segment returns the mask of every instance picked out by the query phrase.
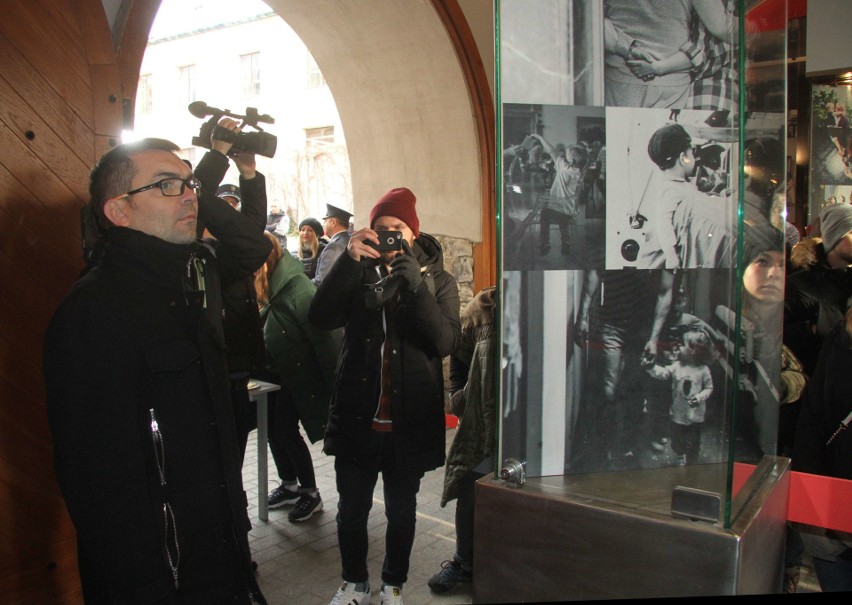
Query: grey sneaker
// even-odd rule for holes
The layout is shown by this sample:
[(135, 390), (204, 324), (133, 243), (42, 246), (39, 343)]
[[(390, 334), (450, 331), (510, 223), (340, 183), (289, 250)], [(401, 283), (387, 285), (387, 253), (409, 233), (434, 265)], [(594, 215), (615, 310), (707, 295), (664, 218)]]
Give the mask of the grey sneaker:
[(300, 493), (289, 489), (280, 484), (268, 495), (268, 509), (275, 509), (294, 504), (300, 499)]
[(344, 582), (340, 589), (337, 590), (335, 595), (328, 605), (366, 605), (370, 602), (371, 594), (369, 584), (365, 584), (363, 591), (356, 590), (357, 584), (350, 582)]
[(461, 582), (470, 582), (472, 579), (472, 571), (464, 568), (460, 562), (453, 560), (443, 561), (441, 571), (433, 575), (428, 581), (428, 585), (433, 592), (440, 593), (446, 592), (450, 590), (457, 584)]
[(303, 493), (300, 496), (293, 509), (288, 515), (288, 520), (293, 523), (308, 520), (313, 514), (323, 510), (323, 503), (319, 491), (315, 494)]

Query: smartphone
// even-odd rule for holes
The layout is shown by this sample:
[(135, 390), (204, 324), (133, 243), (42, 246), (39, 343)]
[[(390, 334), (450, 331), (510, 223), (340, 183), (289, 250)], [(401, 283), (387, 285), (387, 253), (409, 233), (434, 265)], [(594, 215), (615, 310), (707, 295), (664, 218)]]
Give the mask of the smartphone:
[(379, 242), (380, 243), (376, 244), (370, 240), (364, 240), (363, 243), (375, 249), (380, 252), (398, 251), (402, 249), (402, 233), (399, 231), (377, 231)]

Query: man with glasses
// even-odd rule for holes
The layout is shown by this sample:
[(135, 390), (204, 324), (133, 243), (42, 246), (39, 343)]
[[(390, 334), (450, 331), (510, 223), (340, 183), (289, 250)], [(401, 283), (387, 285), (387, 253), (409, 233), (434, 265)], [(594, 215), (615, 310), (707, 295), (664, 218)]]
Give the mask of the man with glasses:
[[(48, 417), (54, 441), (56, 475), (77, 534), (80, 576), (86, 603), (175, 603), (180, 604), (265, 603), (252, 574), (247, 536), (249, 523), (241, 477), (239, 449), (230, 397), (221, 316), (221, 286), (251, 274), (265, 262), (271, 245), (247, 219), (211, 192), (201, 192), (191, 169), (176, 153), (179, 147), (163, 139), (146, 139), (116, 147), (105, 154), (91, 172), (89, 209), (102, 228), (102, 252), (61, 303), (46, 333), (44, 362)], [(215, 253), (195, 239), (199, 219), (219, 240)]]

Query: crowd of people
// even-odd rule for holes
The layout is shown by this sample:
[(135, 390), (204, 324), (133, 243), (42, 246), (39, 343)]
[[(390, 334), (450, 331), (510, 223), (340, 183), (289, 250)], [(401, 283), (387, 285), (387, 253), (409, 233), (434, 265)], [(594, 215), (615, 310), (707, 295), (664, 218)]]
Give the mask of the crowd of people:
[[(248, 544), (249, 519), (241, 472), (247, 440), (256, 418), (250, 394), (255, 379), (280, 384), (281, 391), (270, 393), (269, 443), (281, 483), (267, 495), (270, 508), (290, 507), (288, 521), (301, 524), (323, 510), (308, 442), (324, 441), (324, 454), (334, 456), (338, 496), (337, 523), (343, 585), (331, 599), (333, 605), (369, 603), (372, 591), (367, 569), (367, 523), (379, 474), (383, 480), (388, 531), (379, 591), (381, 603), (401, 605), (414, 536), (417, 495), (423, 474), (445, 464), (444, 359), (453, 355), (453, 401), (493, 420), (494, 291), (462, 324), (457, 280), (445, 269), (439, 240), (420, 230), (415, 193), (404, 187), (391, 189), (373, 205), (368, 225), (350, 232), (351, 212), (329, 205), (322, 222), (309, 217), (301, 222), (298, 252), (290, 253), (279, 239), (280, 210), (267, 214), (266, 184), (251, 152), (233, 152), (231, 143), (215, 138), (197, 167), (180, 158), (177, 144), (150, 138), (116, 146), (101, 157), (91, 172), (88, 234), (98, 233), (88, 250), (85, 270), (57, 310), (46, 333), (44, 361), (48, 416), (54, 441), (56, 474), (77, 534), (80, 578), (86, 603), (172, 603), (176, 604), (265, 603)], [(493, 448), (493, 433), (478, 432), (477, 455), (454, 459), (451, 493), (461, 491), (459, 554), (439, 570), (430, 584), (438, 592), (470, 578), (472, 558), (472, 480)], [(381, 235), (399, 231), (398, 249), (379, 249)], [(239, 184), (220, 184), (232, 160), (240, 172)], [(219, 126), (236, 133), (242, 125), (224, 117)]]

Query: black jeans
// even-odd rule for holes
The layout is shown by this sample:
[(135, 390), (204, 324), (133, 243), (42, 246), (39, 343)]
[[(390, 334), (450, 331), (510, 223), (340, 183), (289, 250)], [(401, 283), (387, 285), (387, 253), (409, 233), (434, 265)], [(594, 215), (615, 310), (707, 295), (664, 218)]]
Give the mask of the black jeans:
[(313, 489), (317, 487), (314, 468), (311, 453), (301, 434), (299, 426), (300, 421), (295, 404), (286, 388), (282, 386), (281, 391), (268, 393), (269, 444), (279, 477), (283, 481), (298, 481), (301, 488)]
[(367, 521), (373, 502), (373, 493), (380, 471), (382, 475), (387, 524), (382, 579), (384, 583), (400, 587), (407, 579), (409, 560), (415, 533), (416, 511), (416, 498), (423, 474), (398, 468), (394, 455), (393, 433), (370, 432), (368, 451), (358, 463), (336, 457), (335, 462), (336, 480), (339, 497), (337, 519), (338, 539), (341, 555), (343, 581), (356, 583), (368, 581), (369, 575), (367, 566), (368, 540)]

